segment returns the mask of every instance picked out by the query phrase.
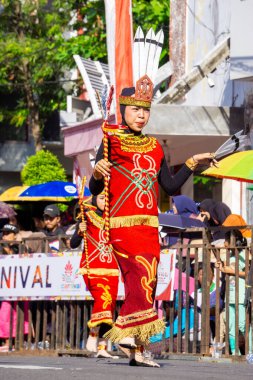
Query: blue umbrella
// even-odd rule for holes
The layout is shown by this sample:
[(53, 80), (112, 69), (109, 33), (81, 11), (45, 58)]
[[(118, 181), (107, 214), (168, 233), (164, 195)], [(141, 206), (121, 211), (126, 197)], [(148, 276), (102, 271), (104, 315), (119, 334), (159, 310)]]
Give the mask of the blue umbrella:
[(158, 217), (159, 221), (159, 225), (163, 226), (164, 227), (169, 227), (179, 229), (184, 229), (196, 227), (200, 227), (200, 228), (205, 226), (203, 222), (199, 220), (194, 218), (186, 217), (179, 215), (172, 214), (160, 213)]
[[(45, 183), (30, 186), (18, 196), (23, 198), (28, 197), (35, 200), (51, 200), (60, 201), (61, 199), (66, 200), (65, 198), (71, 197), (78, 198), (78, 193), (75, 184), (71, 182), (59, 181), (53, 181)], [(90, 196), (91, 194), (88, 188), (85, 187), (83, 196)]]
[(188, 233), (184, 232), (185, 229), (190, 228), (201, 228), (205, 227), (204, 223), (197, 219), (174, 214), (160, 213), (158, 216), (159, 224), (162, 228), (161, 232), (167, 233), (168, 245), (172, 245), (176, 243), (179, 237), (179, 230), (181, 230), (182, 237), (193, 239), (202, 237), (201, 231)]

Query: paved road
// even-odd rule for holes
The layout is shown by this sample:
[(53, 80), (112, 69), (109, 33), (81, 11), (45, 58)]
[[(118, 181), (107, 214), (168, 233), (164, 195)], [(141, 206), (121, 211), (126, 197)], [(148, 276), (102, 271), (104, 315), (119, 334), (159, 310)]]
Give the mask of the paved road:
[(0, 355), (0, 380), (57, 380), (89, 380), (154, 380), (158, 379), (165, 380), (169, 379), (176, 380), (212, 380), (210, 379), (229, 380), (235, 379), (237, 380), (253, 380), (253, 364), (241, 363), (208, 362), (204, 361), (180, 360), (157, 360), (161, 364), (161, 368), (128, 367), (127, 359), (112, 360), (77, 357), (65, 357), (29, 356), (3, 355)]

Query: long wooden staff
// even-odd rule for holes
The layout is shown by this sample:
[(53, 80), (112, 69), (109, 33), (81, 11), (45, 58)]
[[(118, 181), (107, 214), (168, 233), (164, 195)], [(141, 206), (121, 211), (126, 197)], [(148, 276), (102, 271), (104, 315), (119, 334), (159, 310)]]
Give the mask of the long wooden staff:
[[(86, 180), (86, 176), (85, 175), (82, 179), (79, 195), (79, 202), (81, 214), (81, 221), (84, 222), (85, 222), (85, 206), (83, 200), (84, 202), (84, 192)], [(84, 243), (84, 250), (86, 261), (86, 263), (87, 275), (89, 279), (90, 270), (89, 265), (88, 248), (86, 232), (82, 232), (83, 239)]]
[[(86, 177), (85, 175), (82, 179), (82, 180), (79, 193), (79, 201), (81, 216), (81, 221), (84, 222), (85, 222), (85, 209), (96, 209), (96, 207), (92, 206), (93, 205), (86, 203), (92, 198), (90, 197), (84, 197), (84, 193), (86, 181)], [(89, 262), (88, 248), (87, 237), (86, 232), (82, 232), (83, 239), (84, 243), (84, 250), (86, 261), (86, 266), (87, 272), (88, 278), (90, 273)]]
[[(108, 133), (106, 129), (107, 126), (110, 113), (110, 109), (112, 101), (114, 89), (113, 85), (112, 87), (111, 85), (110, 89), (106, 104), (106, 116), (102, 126), (103, 134), (104, 134), (103, 138), (104, 150), (104, 158), (106, 162), (109, 162), (108, 147)], [(109, 243), (110, 239), (110, 219), (109, 198), (109, 179), (107, 175), (104, 179), (105, 202), (105, 209), (104, 214), (105, 218), (105, 238), (107, 243)]]

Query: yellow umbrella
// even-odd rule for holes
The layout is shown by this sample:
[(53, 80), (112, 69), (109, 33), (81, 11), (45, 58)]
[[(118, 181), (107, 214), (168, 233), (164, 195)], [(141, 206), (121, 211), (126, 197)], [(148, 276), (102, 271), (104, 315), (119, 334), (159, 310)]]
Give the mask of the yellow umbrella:
[(219, 167), (212, 167), (205, 170), (202, 174), (219, 178), (223, 178), (234, 179), (243, 182), (253, 182), (253, 150), (244, 151), (235, 153), (219, 161)]
[(0, 201), (6, 202), (10, 201), (14, 201), (18, 200), (18, 196), (24, 191), (26, 190), (27, 186), (16, 186), (9, 188), (0, 195)]
[(33, 197), (25, 196), (18, 196), (21, 194), (30, 187), (28, 186), (15, 186), (10, 188), (3, 192), (0, 196), (0, 201), (4, 202), (8, 202), (33, 201), (46, 201), (52, 202), (50, 201), (57, 202), (69, 202), (69, 199), (65, 197), (49, 196), (40, 196), (36, 197), (32, 196)]

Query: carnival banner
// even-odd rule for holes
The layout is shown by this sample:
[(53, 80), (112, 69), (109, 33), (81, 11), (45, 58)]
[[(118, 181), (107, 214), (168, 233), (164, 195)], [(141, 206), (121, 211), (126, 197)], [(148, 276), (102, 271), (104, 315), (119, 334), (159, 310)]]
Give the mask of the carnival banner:
[[(53, 299), (92, 299), (86, 287), (82, 276), (78, 274), (81, 252), (63, 252), (65, 253), (47, 254), (9, 255), (0, 255), (0, 300), (21, 300), (28, 299), (32, 300)], [(158, 300), (165, 291), (167, 300), (168, 293), (167, 288), (173, 289), (175, 250), (169, 250), (161, 255), (161, 260), (158, 269), (158, 279), (157, 293)], [(124, 299), (124, 286), (120, 277), (119, 282), (119, 286), (118, 299)]]

